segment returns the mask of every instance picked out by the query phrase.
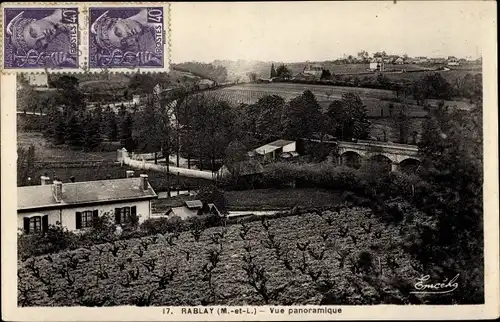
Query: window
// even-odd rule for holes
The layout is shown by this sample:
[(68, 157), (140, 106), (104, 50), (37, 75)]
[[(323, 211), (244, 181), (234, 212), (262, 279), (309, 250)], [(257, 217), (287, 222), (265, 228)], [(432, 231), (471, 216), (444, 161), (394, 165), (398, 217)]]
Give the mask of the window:
[(41, 230), (41, 217), (39, 216), (35, 216), (37, 217), (31, 217), (29, 220), (29, 231), (32, 232), (40, 232)]
[(86, 211), (80, 212), (76, 212), (76, 229), (89, 228), (94, 226), (97, 220), (98, 214), (98, 210), (88, 210)]
[(92, 227), (93, 225), (93, 211), (86, 211), (82, 212), (82, 228)]
[(137, 219), (136, 212), (136, 206), (131, 206), (133, 207), (126, 206), (128, 207), (116, 208), (115, 209), (115, 222), (116, 224), (127, 223), (132, 221), (133, 222)]
[(23, 218), (24, 232), (27, 233), (35, 233), (44, 232), (48, 230), (48, 215), (43, 215), (45, 216), (37, 216), (25, 217)]
[(130, 207), (124, 207), (122, 208), (121, 209), (120, 218), (120, 222), (128, 222), (130, 218)]

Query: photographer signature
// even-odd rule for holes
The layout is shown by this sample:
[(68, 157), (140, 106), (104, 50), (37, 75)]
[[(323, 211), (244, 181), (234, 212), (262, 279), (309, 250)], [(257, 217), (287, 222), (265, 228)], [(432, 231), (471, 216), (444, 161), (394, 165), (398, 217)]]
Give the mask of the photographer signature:
[(445, 279), (442, 283), (429, 283), (430, 275), (425, 275), (417, 279), (417, 281), (414, 285), (416, 291), (409, 292), (416, 294), (443, 294), (452, 292), (458, 288), (458, 284), (457, 280), (460, 274), (458, 274), (450, 280)]

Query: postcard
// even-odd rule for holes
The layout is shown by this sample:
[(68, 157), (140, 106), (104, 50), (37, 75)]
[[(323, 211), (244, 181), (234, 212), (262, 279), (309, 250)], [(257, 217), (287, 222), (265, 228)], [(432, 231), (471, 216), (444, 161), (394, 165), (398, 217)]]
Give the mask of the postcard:
[(1, 118), (2, 318), (9, 321), (246, 321), (498, 318), (499, 314), (498, 107), (495, 1), (284, 1), (280, 2), (151, 2), (2, 3)]

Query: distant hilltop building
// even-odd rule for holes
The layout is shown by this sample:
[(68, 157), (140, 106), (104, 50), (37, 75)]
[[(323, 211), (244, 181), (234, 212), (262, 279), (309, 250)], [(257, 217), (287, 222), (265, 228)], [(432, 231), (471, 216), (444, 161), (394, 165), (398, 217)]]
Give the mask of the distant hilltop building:
[(322, 78), (321, 77), (323, 70), (322, 66), (318, 64), (314, 64), (310, 65), (307, 65), (303, 70), (303, 74), (307, 75), (311, 75), (318, 78)]
[(385, 67), (385, 64), (382, 58), (375, 58), (370, 62), (369, 69), (372, 71), (384, 71)]
[(459, 66), (460, 64), (459, 60), (457, 58), (453, 56), (449, 56), (447, 60), (447, 65), (450, 66)]

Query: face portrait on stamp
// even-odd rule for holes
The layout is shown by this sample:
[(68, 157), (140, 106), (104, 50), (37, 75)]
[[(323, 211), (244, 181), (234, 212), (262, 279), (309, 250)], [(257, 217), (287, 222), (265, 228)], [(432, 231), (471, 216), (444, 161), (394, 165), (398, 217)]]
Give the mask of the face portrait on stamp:
[(90, 16), (90, 29), (89, 33), (90, 41), (90, 67), (163, 67), (163, 49), (164, 13), (162, 7), (142, 8), (93, 8), (89, 8)]
[(49, 68), (53, 67), (76, 68), (78, 65), (78, 41), (77, 37), (78, 23), (78, 9), (76, 8), (59, 8), (55, 9), (39, 8), (5, 8), (4, 14), (5, 18), (4, 30), (4, 34), (6, 38), (4, 52), (4, 68)]

